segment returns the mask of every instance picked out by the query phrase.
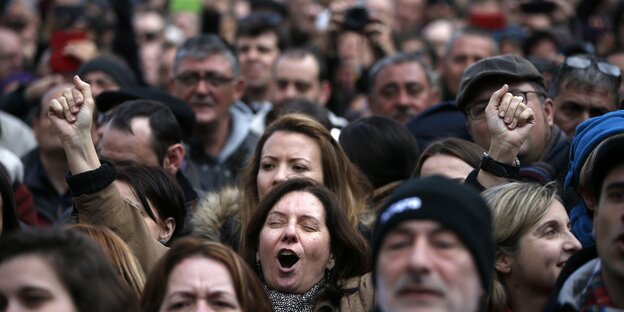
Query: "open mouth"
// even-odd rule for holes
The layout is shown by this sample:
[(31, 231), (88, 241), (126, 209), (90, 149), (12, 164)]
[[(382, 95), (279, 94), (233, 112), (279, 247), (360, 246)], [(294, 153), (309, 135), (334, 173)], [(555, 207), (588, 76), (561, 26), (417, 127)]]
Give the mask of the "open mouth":
[(292, 251), (288, 250), (284, 250), (279, 252), (278, 257), (277, 257), (279, 262), (282, 267), (287, 269), (292, 267), (294, 265), (299, 261), (299, 257)]

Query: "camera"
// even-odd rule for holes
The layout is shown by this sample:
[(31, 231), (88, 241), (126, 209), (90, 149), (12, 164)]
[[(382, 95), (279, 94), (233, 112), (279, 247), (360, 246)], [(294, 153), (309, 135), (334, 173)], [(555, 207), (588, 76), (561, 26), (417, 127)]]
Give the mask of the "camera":
[(365, 6), (357, 6), (349, 8), (345, 11), (345, 19), (343, 25), (344, 29), (358, 32), (362, 31), (369, 22), (369, 13)]

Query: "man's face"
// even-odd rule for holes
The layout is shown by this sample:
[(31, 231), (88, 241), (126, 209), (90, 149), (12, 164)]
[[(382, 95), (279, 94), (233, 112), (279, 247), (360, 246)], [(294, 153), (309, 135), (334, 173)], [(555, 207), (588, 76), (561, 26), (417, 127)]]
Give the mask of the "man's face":
[(373, 91), (370, 98), (370, 106), (373, 114), (393, 119), (403, 124), (416, 115), (435, 104), (436, 96), (436, 92), (429, 83), (426, 73), (420, 64), (414, 62), (408, 63), (390, 65), (380, 70), (374, 83), (373, 87)]
[(478, 272), (471, 253), (463, 244), (457, 235), (434, 221), (406, 221), (399, 224), (386, 235), (382, 242), (379, 253), (376, 270), (377, 290), (376, 294), (380, 307), (385, 311), (477, 311), (483, 292)]
[(493, 41), (479, 36), (471, 35), (465, 35), (457, 38), (447, 55), (444, 59), (441, 68), (444, 85), (450, 96), (455, 97), (457, 93), (461, 79), (465, 69), (479, 60), (483, 58), (493, 56), (494, 50)]
[(624, 164), (620, 164), (612, 169), (606, 176), (603, 182), (597, 210), (595, 211), (594, 226), (598, 254), (602, 262), (603, 276), (607, 275), (618, 280), (624, 280)]
[(553, 99), (554, 107), (554, 122), (570, 137), (574, 134), (577, 126), (582, 122), (590, 118), (600, 116), (617, 109), (617, 105), (614, 94), (600, 87), (590, 90), (583, 88), (580, 89), (570, 86), (563, 85), (556, 98)]
[(272, 103), (279, 106), (288, 100), (299, 99), (304, 99), (324, 105), (326, 100), (323, 90), (323, 86), (319, 78), (319, 69), (318, 65), (312, 56), (307, 56), (303, 59), (281, 58), (276, 65), (272, 83), (271, 98)]
[(149, 125), (149, 121), (147, 117), (136, 117), (131, 120), (130, 124), (133, 133), (128, 133), (111, 127), (110, 123), (106, 128), (102, 137), (99, 143), (99, 150), (102, 157), (116, 165), (134, 165), (163, 166), (159, 162), (156, 154), (151, 147), (151, 129)]
[(84, 81), (91, 85), (92, 95), (96, 97), (103, 92), (108, 91), (117, 91), (121, 88), (117, 82), (108, 74), (101, 71), (95, 71), (84, 74)]
[(267, 86), (271, 77), (271, 69), (279, 54), (278, 41), (277, 35), (271, 32), (267, 32), (255, 37), (242, 37), (237, 40), (236, 47), (241, 66), (242, 74), (245, 78), (249, 87), (264, 88)]
[(9, 76), (10, 74), (18, 72), (22, 70), (23, 62), (23, 58), (22, 53), (20, 49), (21, 44), (19, 38), (14, 32), (10, 31), (0, 30), (0, 80), (2, 80)]
[(174, 73), (174, 86), (173, 91), (174, 95), (185, 101), (193, 110), (196, 116), (198, 125), (206, 125), (213, 124), (228, 118), (229, 108), (235, 101), (239, 99), (244, 89), (244, 81), (239, 77), (234, 77), (234, 72), (227, 58), (219, 54), (213, 54), (201, 59), (197, 59), (190, 57), (183, 59)]
[[(518, 156), (522, 164), (528, 165), (538, 161), (548, 147), (553, 119), (553, 112), (552, 101), (547, 100), (542, 104), (539, 97), (536, 93), (528, 93), (527, 106), (531, 108), (535, 115), (536, 124), (525, 142), (520, 149)], [(468, 116), (468, 129), (475, 143), (476, 143), (488, 151), (490, 143), (490, 136), (486, 119), (473, 119)], [(491, 86), (485, 86), (470, 103), (466, 106), (468, 109), (473, 106), (478, 105), (485, 108), (493, 92), (499, 89), (501, 85), (493, 85)], [(530, 83), (526, 82), (522, 83), (515, 83), (509, 84), (509, 92), (514, 93), (520, 91), (536, 91)]]

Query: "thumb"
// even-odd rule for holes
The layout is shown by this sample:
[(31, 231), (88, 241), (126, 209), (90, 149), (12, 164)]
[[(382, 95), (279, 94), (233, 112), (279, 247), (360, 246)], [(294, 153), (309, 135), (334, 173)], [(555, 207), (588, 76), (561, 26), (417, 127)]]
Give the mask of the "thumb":
[(85, 105), (90, 109), (94, 109), (94, 102), (91, 90), (91, 86), (87, 83), (82, 80), (81, 79), (78, 75), (75, 75), (73, 79), (74, 84), (76, 88), (82, 95), (83, 100)]

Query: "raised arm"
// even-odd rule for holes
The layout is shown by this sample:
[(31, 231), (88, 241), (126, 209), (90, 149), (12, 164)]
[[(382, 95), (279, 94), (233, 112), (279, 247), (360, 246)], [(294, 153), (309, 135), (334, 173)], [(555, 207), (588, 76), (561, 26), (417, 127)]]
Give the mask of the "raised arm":
[[(498, 90), (493, 93), (485, 110), (486, 118), (491, 140), (488, 155), (494, 160), (503, 164), (511, 166), (515, 166), (516, 159), (521, 147), (528, 137), (535, 124), (535, 116), (533, 110), (524, 103), (526, 101), (520, 96), (514, 96), (508, 92), (509, 87), (506, 83)], [(503, 179), (485, 170), (480, 170), (477, 176), (477, 181), (486, 188), (504, 182)]]

